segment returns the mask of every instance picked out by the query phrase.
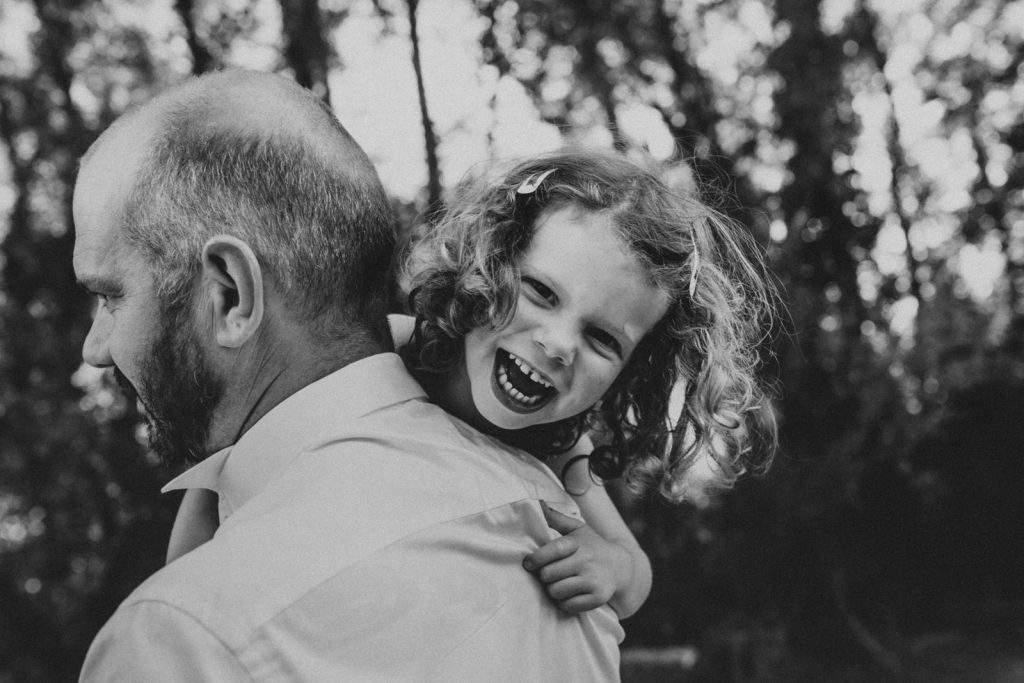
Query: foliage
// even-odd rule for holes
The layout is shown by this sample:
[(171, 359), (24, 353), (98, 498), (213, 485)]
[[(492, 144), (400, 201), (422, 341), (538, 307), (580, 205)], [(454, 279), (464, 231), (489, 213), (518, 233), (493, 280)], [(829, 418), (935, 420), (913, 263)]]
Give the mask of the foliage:
[(1020, 656), (1024, 598), (1022, 522), (1024, 366), (1024, 28), (1024, 1), (932, 0), (896, 4), (864, 0), (721, 0), (693, 3), (676, 0), (375, 0), (223, 2), (178, 0), (170, 7), (124, 0), (0, 0), (0, 525), (0, 680), (63, 680), (73, 677), (92, 635), (129, 591), (160, 565), (175, 501), (156, 493), (168, 476), (145, 451), (138, 415), (102, 374), (80, 367), (79, 348), (90, 318), (89, 301), (73, 284), (70, 200), (77, 160), (97, 134), (125, 108), (191, 73), (232, 65), (286, 71), (336, 105), (342, 100), (330, 78), (346, 71), (342, 30), (361, 17), (378, 17), (379, 42), (419, 29), (407, 57), (415, 62), (427, 179), (419, 199), (395, 202), (405, 225), (437, 203), (447, 145), (472, 116), (448, 125), (436, 114), (454, 97), (429, 65), (436, 25), (466, 15), (477, 45), (472, 58), (495, 119), (479, 133), (499, 150), (502, 101), (511, 91), (530, 101), (534, 117), (565, 140), (642, 151), (665, 160), (749, 226), (766, 248), (789, 304), (789, 321), (768, 357), (779, 386), (784, 447), (766, 478), (744, 480), (730, 493), (673, 509), (653, 500), (621, 502), (655, 565), (655, 589), (647, 605), (627, 623), (628, 646), (696, 648), (695, 680), (840, 677), (851, 665), (876, 674), (930, 678), (956, 668), (935, 653), (933, 634), (942, 633), (965, 652)]

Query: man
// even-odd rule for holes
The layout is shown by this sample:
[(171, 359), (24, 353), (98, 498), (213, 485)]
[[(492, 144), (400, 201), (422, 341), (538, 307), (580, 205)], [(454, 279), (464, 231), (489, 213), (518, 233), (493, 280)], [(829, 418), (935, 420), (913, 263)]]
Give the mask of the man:
[(605, 680), (617, 678), (619, 624), (607, 606), (576, 617), (559, 612), (520, 564), (523, 557), (556, 535), (546, 524), (539, 501), (571, 511), (574, 505), (548, 471), (528, 456), (507, 449), (433, 407), (392, 352), (385, 324), (387, 271), (394, 242), (386, 197), (366, 156), (315, 97), (282, 78), (246, 72), (226, 72), (192, 80), (125, 116), (100, 137), (84, 158), (74, 197), (76, 276), (100, 302), (82, 353), (89, 364), (113, 368), (121, 381), (136, 390), (150, 421), (153, 448), (169, 462), (199, 461), (175, 486), (213, 489), (219, 496), (220, 527), (213, 539), (155, 574), (125, 601), (93, 642), (82, 672), (83, 681), (498, 680)]

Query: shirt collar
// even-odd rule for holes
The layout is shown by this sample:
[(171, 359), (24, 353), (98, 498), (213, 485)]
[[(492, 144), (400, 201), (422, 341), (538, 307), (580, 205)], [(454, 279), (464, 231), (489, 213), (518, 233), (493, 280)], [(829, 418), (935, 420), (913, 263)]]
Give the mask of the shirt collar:
[(256, 494), (302, 451), (303, 444), (313, 443), (328, 433), (337, 430), (340, 421), (361, 417), (382, 408), (409, 400), (426, 398), (424, 391), (408, 373), (398, 355), (393, 353), (382, 353), (356, 361), (303, 388), (277, 405), (241, 436), (234, 445), (216, 452), (166, 484), (162, 492), (191, 488), (206, 488), (219, 493), (222, 520)]

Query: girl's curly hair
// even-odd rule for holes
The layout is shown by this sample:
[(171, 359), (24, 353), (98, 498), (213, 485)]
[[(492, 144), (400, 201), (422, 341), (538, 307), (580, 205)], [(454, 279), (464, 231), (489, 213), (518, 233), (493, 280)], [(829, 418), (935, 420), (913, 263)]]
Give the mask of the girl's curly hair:
[[(777, 295), (759, 250), (745, 231), (689, 193), (672, 190), (652, 172), (615, 153), (568, 150), (517, 164), (499, 178), (478, 177), (462, 184), (437, 222), (413, 242), (403, 269), (411, 312), (418, 318), (413, 338), (401, 351), (407, 364), (416, 371), (445, 374), (462, 361), (464, 336), (476, 328), (505, 326), (515, 314), (520, 284), (518, 262), (530, 244), (539, 219), (563, 207), (610, 216), (624, 242), (655, 284), (670, 296), (669, 310), (635, 349), (621, 373), (600, 402), (581, 415), (515, 432), (514, 444), (542, 457), (570, 449), (586, 429), (600, 445), (590, 457), (591, 472), (605, 479), (623, 475), (632, 490), (639, 492), (654, 488), (671, 501), (681, 501), (690, 487), (686, 476), (694, 464), (709, 457), (718, 478), (711, 485), (728, 486), (744, 471), (763, 471), (771, 461), (777, 441), (777, 427), (768, 395), (758, 377), (762, 347), (774, 324)], [(534, 192), (522, 194), (517, 191), (525, 181), (552, 170)]]

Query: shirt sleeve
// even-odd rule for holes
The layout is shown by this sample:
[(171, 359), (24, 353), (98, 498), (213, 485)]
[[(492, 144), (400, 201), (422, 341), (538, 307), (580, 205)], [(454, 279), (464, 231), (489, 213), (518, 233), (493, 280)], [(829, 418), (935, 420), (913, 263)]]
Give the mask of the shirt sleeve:
[(135, 682), (175, 682), (216, 681), (220, 682), (251, 681), (252, 677), (225, 644), (185, 612), (162, 602), (144, 601), (121, 607), (99, 633), (89, 649), (80, 677), (80, 683)]

